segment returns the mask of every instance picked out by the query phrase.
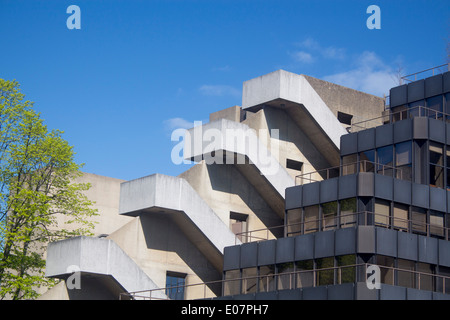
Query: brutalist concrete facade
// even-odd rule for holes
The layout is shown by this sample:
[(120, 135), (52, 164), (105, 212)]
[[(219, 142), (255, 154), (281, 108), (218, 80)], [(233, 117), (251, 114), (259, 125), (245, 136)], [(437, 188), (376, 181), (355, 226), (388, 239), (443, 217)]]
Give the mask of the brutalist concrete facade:
[[(283, 238), (244, 244), (225, 248), (224, 263), (224, 299), (386, 299), (411, 300), (450, 299), (450, 108), (450, 71), (435, 76), (390, 89), (390, 113), (381, 118), (384, 124), (363, 130), (342, 136), (340, 144), (340, 164), (337, 175), (329, 175), (335, 168), (319, 172), (321, 181), (304, 183), (303, 175), (299, 185), (285, 189), (285, 233)], [(370, 264), (381, 268), (380, 287), (372, 288), (368, 279), (372, 275), (366, 271)]]

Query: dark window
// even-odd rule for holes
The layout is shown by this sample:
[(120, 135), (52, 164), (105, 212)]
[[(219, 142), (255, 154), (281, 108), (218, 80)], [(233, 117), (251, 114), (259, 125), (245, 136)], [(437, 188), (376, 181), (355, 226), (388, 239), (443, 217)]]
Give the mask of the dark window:
[(409, 141), (406, 142), (395, 144), (395, 150), (396, 178), (411, 181), (412, 179), (412, 143)]
[(357, 163), (357, 154), (350, 154), (352, 155), (347, 155), (342, 157), (342, 175), (347, 175), (356, 173)]
[(274, 265), (270, 265), (268, 266), (262, 266), (260, 267), (259, 280), (259, 292), (265, 292), (274, 291), (276, 290), (275, 285), (275, 269)]
[(345, 113), (338, 111), (338, 121), (339, 121), (344, 124), (351, 125), (352, 120), (353, 116), (353, 115)]
[(369, 151), (360, 152), (360, 172), (374, 172), (375, 154), (375, 150), (367, 150)]
[(357, 205), (356, 198), (348, 198), (350, 199), (346, 199), (340, 200), (340, 227), (343, 228), (350, 227), (356, 224), (356, 219)]
[(301, 234), (302, 234), (302, 208), (298, 208), (296, 209), (287, 210), (287, 216), (286, 220), (287, 228), (287, 235), (290, 236), (295, 236)]
[(418, 207), (411, 206), (411, 217), (412, 223), (411, 227), (413, 232), (416, 233), (426, 235), (427, 233), (427, 213), (425, 209)]
[(295, 287), (295, 276), (293, 272), (294, 272), (294, 263), (285, 263), (281, 264), (277, 264), (278, 281), (278, 290), (289, 289), (294, 289)]
[(184, 300), (184, 293), (185, 279), (186, 275), (172, 272), (167, 272), (166, 277), (166, 290), (165, 292), (167, 297), (172, 300)]
[(329, 257), (325, 258), (321, 258), (316, 260), (316, 265), (317, 273), (316, 271), (317, 280), (316, 282), (318, 286), (329, 285), (333, 285), (334, 283), (334, 258), (332, 257)]
[(302, 261), (298, 261), (295, 266), (296, 268), (296, 286), (297, 288), (312, 287), (314, 283), (314, 265), (313, 260), (306, 260)]
[(438, 237), (444, 237), (444, 230), (445, 232), (444, 225), (444, 214), (445, 213), (432, 210), (430, 210), (430, 221), (429, 219), (430, 227), (430, 235)]
[(354, 283), (356, 278), (356, 270), (354, 265), (356, 264), (356, 256), (354, 255), (344, 255), (342, 256), (336, 256), (337, 260), (338, 272), (337, 277), (338, 275), (338, 284), (345, 283)]
[(429, 147), (430, 175), (430, 185), (435, 187), (444, 188), (444, 160), (443, 145), (431, 142), (430, 143)]
[(322, 226), (323, 230), (328, 230), (335, 229), (337, 226), (337, 221), (338, 205), (337, 201), (332, 201), (334, 202), (323, 203), (322, 206)]
[(375, 225), (379, 226), (388, 227), (390, 226), (390, 212), (391, 210), (389, 201), (378, 199), (376, 199), (374, 206), (374, 212), (375, 218), (374, 216)]
[(240, 270), (229, 270), (225, 272), (224, 293), (224, 295), (233, 295), (240, 294)]
[(433, 97), (429, 98), (426, 100), (427, 106), (428, 117), (435, 119), (443, 119), (443, 95)]
[(295, 170), (300, 171), (302, 170), (303, 162), (298, 161), (290, 159), (286, 159), (286, 166), (287, 168)]
[(425, 116), (426, 116), (425, 101), (426, 100), (419, 100), (421, 101), (416, 101), (408, 104), (408, 106), (410, 117)]
[(394, 204), (393, 215), (393, 224), (395, 229), (403, 231), (407, 231), (408, 229), (408, 215), (409, 207), (405, 205), (396, 203)]
[(255, 267), (253, 268), (248, 268), (242, 269), (242, 278), (243, 276), (242, 285), (242, 293), (245, 294), (251, 293), (255, 293), (257, 288), (257, 268)]
[(393, 147), (392, 145), (380, 148), (377, 149), (377, 173), (385, 175), (392, 176), (393, 170), (392, 171), (393, 163)]
[(241, 242), (246, 242), (247, 240), (247, 223), (248, 215), (235, 212), (230, 212), (230, 227), (232, 231), (238, 238)]

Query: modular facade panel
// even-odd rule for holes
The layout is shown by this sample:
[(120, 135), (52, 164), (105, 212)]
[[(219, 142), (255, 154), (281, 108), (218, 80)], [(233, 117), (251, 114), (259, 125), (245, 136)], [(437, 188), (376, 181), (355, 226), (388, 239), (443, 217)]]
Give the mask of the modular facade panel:
[(308, 206), (312, 205), (320, 203), (319, 202), (319, 198), (320, 192), (319, 190), (320, 186), (320, 182), (312, 182), (314, 183), (310, 183), (303, 185), (302, 196), (302, 205), (304, 206)]
[(335, 250), (334, 255), (338, 256), (341, 255), (354, 254), (356, 251), (356, 228), (346, 228), (342, 229), (337, 229), (335, 232)]
[(338, 186), (339, 178), (333, 178), (327, 180), (321, 181), (320, 186), (320, 202), (323, 203), (337, 200), (338, 198)]
[(243, 268), (253, 267), (257, 265), (258, 242), (252, 242), (250, 243), (246, 243), (242, 244), (241, 248), (240, 257), (240, 267)]
[(424, 99), (425, 97), (425, 80), (422, 79), (408, 84), (408, 90), (407, 88), (408, 98), (408, 103)]
[(433, 264), (438, 264), (438, 239), (436, 238), (428, 237), (420, 235), (419, 235), (417, 239), (418, 243), (418, 260), (421, 262)]
[(357, 253), (362, 253), (360, 254), (368, 253), (372, 254), (376, 252), (376, 238), (375, 227), (371, 226), (358, 226), (356, 236), (357, 238), (356, 243), (356, 247)]
[(429, 208), (429, 186), (420, 184), (413, 183), (412, 186), (412, 201), (411, 203), (412, 205), (424, 208)]
[(355, 174), (351, 174), (353, 175), (348, 175), (339, 177), (339, 183), (338, 187), (339, 189), (338, 194), (338, 198), (340, 199), (344, 199), (354, 197), (357, 195), (357, 175)]
[(439, 265), (450, 267), (450, 241), (440, 239), (438, 240), (439, 260)]
[(358, 134), (356, 133), (350, 133), (345, 135), (341, 136), (340, 147), (341, 148), (340, 152), (341, 156), (356, 153), (357, 151), (357, 140)]
[(403, 180), (395, 179), (393, 179), (394, 187), (394, 201), (397, 202), (405, 204), (411, 204), (411, 193), (412, 191), (411, 182)]
[(416, 117), (412, 119), (413, 121), (413, 138), (416, 139), (427, 139), (429, 138), (428, 125), (429, 123), (428, 118), (424, 117)]
[(403, 259), (412, 260), (416, 261), (418, 258), (418, 242), (417, 235), (415, 234), (403, 232), (396, 232), (397, 234), (397, 240), (398, 246), (397, 253), (397, 257)]
[(380, 300), (406, 300), (407, 298), (406, 291), (407, 287), (394, 286), (385, 284), (381, 284), (380, 296)]
[(375, 147), (375, 132), (376, 132), (374, 128), (370, 128), (372, 129), (368, 129), (361, 131), (358, 132), (357, 142), (358, 144), (358, 151), (364, 151), (372, 149), (376, 148)]
[(226, 259), (224, 258), (223, 270), (225, 271), (239, 269), (240, 267), (240, 255), (241, 247), (242, 246), (238, 245), (237, 246), (225, 247), (224, 250), (224, 257), (226, 257)]
[(393, 178), (389, 176), (385, 176), (377, 174), (376, 176), (375, 174), (375, 197), (387, 200), (393, 200)]
[(291, 237), (287, 237), (289, 238), (281, 238), (276, 241), (276, 263), (280, 263), (291, 262), (295, 260), (295, 238)]
[(431, 97), (437, 95), (442, 94), (443, 90), (443, 79), (442, 74), (439, 74), (425, 79), (425, 98)]
[(390, 106), (391, 108), (407, 104), (408, 100), (408, 87), (405, 83), (405, 85), (398, 86), (390, 89)]
[(445, 143), (446, 141), (446, 123), (440, 120), (434, 119), (428, 119), (429, 123), (429, 139), (440, 143)]
[(295, 255), (294, 253), (295, 260), (306, 260), (313, 259), (314, 257), (314, 234), (306, 234), (308, 235), (303, 235), (295, 237)]
[(412, 138), (412, 134), (413, 130), (412, 131), (413, 126), (412, 123), (413, 123), (412, 119), (408, 119), (400, 121), (394, 123), (394, 143), (398, 143), (413, 139)]
[(331, 230), (330, 231), (326, 231), (315, 233), (314, 256), (314, 258), (320, 258), (334, 256), (334, 232), (335, 231)]
[(381, 228), (376, 228), (376, 253), (382, 255), (390, 256), (393, 257), (397, 257), (397, 231), (389, 229)]
[(290, 187), (285, 190), (285, 209), (287, 210), (301, 207), (302, 205), (302, 199), (303, 187), (301, 186), (293, 186), (295, 187)]
[(376, 148), (381, 147), (389, 145), (391, 145), (395, 142), (393, 142), (394, 124), (387, 124), (382, 126), (376, 127), (376, 137), (375, 135)]
[(438, 188), (433, 187), (429, 187), (430, 195), (429, 199), (430, 201), (430, 209), (439, 211), (444, 212), (446, 211), (447, 205), (446, 201), (447, 195), (447, 194), (446, 190)]
[(258, 265), (270, 265), (275, 263), (275, 257), (277, 245), (278, 241), (274, 240), (268, 240), (266, 241), (258, 242)]
[(450, 72), (447, 72), (443, 74), (443, 93), (447, 93), (450, 92)]
[(345, 284), (330, 286), (328, 288), (328, 300), (353, 300), (355, 295), (355, 292), (354, 283), (345, 283)]

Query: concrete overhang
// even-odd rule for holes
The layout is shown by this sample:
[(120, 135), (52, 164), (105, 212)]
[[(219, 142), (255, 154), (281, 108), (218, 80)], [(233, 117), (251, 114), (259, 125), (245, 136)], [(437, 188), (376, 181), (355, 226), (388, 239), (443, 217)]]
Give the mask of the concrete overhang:
[[(256, 133), (256, 131), (245, 124), (225, 119), (221, 119), (206, 124), (189, 129), (185, 136), (184, 155), (184, 159), (198, 162), (204, 159), (207, 164), (233, 164), (255, 188), (271, 208), (278, 214), (280, 218), (284, 218), (284, 199), (285, 189), (295, 185), (294, 180), (273, 155), (277, 150), (273, 148), (270, 150), (263, 144)], [(265, 132), (268, 136), (271, 133)]]
[(242, 109), (254, 112), (266, 106), (284, 109), (309, 138), (332, 166), (339, 165), (339, 159), (340, 137), (347, 132), (330, 109), (303, 75), (299, 75), (282, 70), (278, 70), (274, 72), (243, 82)]
[(181, 178), (168, 176), (160, 174), (156, 174), (125, 182), (121, 184), (119, 214), (131, 216), (138, 216), (142, 214), (157, 213), (168, 214), (188, 238), (218, 270), (222, 270), (223, 260), (223, 253), (225, 247), (241, 243), (226, 225), (188, 183), (187, 181)]
[[(138, 265), (112, 240), (103, 238), (94, 238), (82, 236), (50, 243), (47, 252), (46, 269), (45, 276), (65, 280), (75, 272), (79, 272), (80, 276), (95, 277), (107, 287), (119, 287), (124, 289), (121, 291), (134, 292), (144, 290), (159, 289), (156, 285)], [(153, 297), (164, 299), (168, 298), (159, 290), (157, 290)]]

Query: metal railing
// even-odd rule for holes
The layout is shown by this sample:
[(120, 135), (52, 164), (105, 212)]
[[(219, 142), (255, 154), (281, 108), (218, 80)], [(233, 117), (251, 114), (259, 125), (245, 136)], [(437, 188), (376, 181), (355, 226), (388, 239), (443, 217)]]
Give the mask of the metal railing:
[[(410, 119), (416, 117), (426, 117), (439, 120), (446, 121), (450, 121), (450, 114), (437, 110), (423, 106), (417, 106), (409, 108), (405, 106), (403, 109), (396, 111), (392, 112), (392, 108), (390, 113), (374, 118), (352, 123), (349, 129), (349, 133), (353, 133), (364, 130), (377, 127), (386, 124), (390, 124), (401, 120)], [(393, 109), (397, 109), (397, 107)]]
[[(263, 274), (201, 283), (125, 293), (120, 294), (120, 300), (161, 300), (160, 296), (165, 295), (165, 300), (171, 300), (165, 293), (169, 290), (175, 289), (184, 293), (184, 300), (205, 299), (212, 299), (217, 297), (234, 295), (297, 289), (320, 286), (335, 285), (346, 283), (366, 282), (368, 273), (368, 267), (374, 264), (364, 263), (322, 268), (314, 268), (303, 270)], [(383, 284), (402, 286), (447, 294), (450, 293), (450, 277), (438, 274), (380, 265), (376, 265), (380, 270), (379, 281)], [(214, 294), (210, 287), (220, 287), (220, 293)]]
[[(407, 81), (411, 82), (416, 81), (422, 79), (423, 76), (426, 77), (430, 76), (430, 72), (432, 77), (433, 76), (437, 74), (443, 73), (447, 71), (450, 71), (450, 63), (446, 63), (448, 64), (443, 64), (438, 66), (427, 69), (411, 74), (404, 76), (399, 79), (402, 81)], [(414, 80), (411, 79), (411, 77), (414, 77)], [(422, 75), (419, 78), (418, 75)]]
[(337, 229), (351, 227), (358, 225), (383, 227), (426, 236), (450, 240), (450, 228), (441, 225), (409, 219), (402, 218), (394, 215), (389, 215), (368, 211), (361, 211), (359, 212), (350, 212), (337, 214), (337, 212), (333, 214), (324, 214), (321, 218), (311, 219), (304, 221), (292, 223), (287, 223), (284, 225), (267, 228), (264, 228), (238, 233), (242, 243), (255, 242), (276, 239), (274, 230), (278, 231), (283, 230), (283, 237), (288, 237), (317, 232)]
[(311, 172), (304, 173), (295, 177), (295, 185), (302, 185), (308, 183), (316, 182), (347, 175), (354, 174), (360, 172), (373, 172), (378, 174), (392, 176), (399, 179), (403, 179), (403, 173), (402, 168), (398, 168), (391, 166), (378, 163), (366, 160), (360, 160), (360, 161), (343, 164), (339, 166), (324, 169)]

